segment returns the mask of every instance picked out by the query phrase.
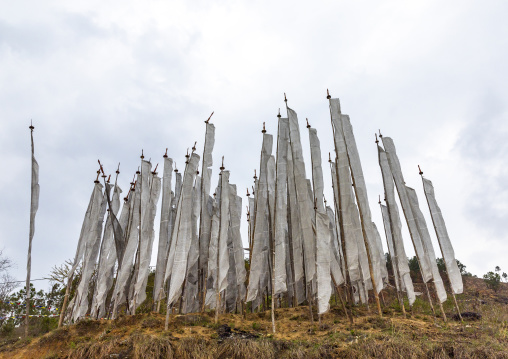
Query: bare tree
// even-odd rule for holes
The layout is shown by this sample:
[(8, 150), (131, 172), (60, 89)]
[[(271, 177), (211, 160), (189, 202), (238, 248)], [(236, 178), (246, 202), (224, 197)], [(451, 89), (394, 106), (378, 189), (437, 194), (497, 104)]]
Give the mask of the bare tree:
[(3, 253), (3, 250), (0, 250), (0, 301), (4, 301), (14, 289), (18, 286), (18, 282), (16, 282), (14, 278), (10, 275), (9, 270), (14, 265), (10, 258), (6, 257)]

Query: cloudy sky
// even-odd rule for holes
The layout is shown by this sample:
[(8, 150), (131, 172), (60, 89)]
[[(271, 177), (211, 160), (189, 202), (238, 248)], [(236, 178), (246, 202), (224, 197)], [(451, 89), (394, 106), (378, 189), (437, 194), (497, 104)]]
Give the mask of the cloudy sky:
[[(73, 256), (100, 157), (107, 172), (113, 172), (121, 161), (120, 185), (125, 191), (139, 163), (141, 148), (154, 164), (161, 161), (166, 147), (179, 168), (183, 169), (185, 151), (197, 140), (201, 153), (206, 118), (215, 110), (216, 140), (213, 182), (217, 181), (219, 158), (224, 155), (231, 182), (237, 184), (242, 194), (251, 183), (254, 168), (259, 166), (262, 124), (265, 120), (268, 132), (275, 133), (277, 108), (284, 107), (283, 95), (286, 91), (290, 106), (299, 113), (305, 157), (310, 158), (307, 129), (303, 126), (306, 116), (321, 138), (324, 165), (333, 148), (326, 89), (341, 100), (343, 111), (351, 116), (365, 174), (374, 221), (382, 228), (377, 198), (383, 190), (373, 133), (379, 129), (395, 141), (407, 184), (417, 190), (421, 202), (425, 204), (417, 164), (433, 182), (457, 257), (475, 274), (481, 275), (498, 265), (508, 272), (506, 221), (508, 217), (508, 123), (507, 119), (508, 5), (505, 1), (226, 1), (51, 1), (4, 1), (0, 15), (0, 150), (3, 172), (0, 181), (0, 247), (17, 265), (12, 274), (19, 280), (25, 276), (29, 215), (30, 153), (29, 122), (34, 119), (36, 154), (40, 167), (41, 196), (33, 248), (33, 279), (47, 275), (51, 267)], [(324, 168), (327, 197), (331, 198), (329, 168)], [(407, 230), (405, 240), (408, 255), (414, 254)]]

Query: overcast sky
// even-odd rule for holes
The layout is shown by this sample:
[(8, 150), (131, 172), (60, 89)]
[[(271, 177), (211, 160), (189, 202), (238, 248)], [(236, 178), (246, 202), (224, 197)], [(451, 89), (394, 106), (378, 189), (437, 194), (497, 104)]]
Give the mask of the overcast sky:
[[(12, 274), (18, 279), (25, 278), (30, 196), (30, 119), (34, 120), (36, 156), (40, 166), (41, 193), (32, 254), (32, 278), (45, 277), (53, 266), (73, 257), (100, 158), (110, 174), (121, 161), (120, 185), (125, 192), (139, 163), (141, 148), (154, 165), (162, 160), (165, 149), (183, 171), (185, 150), (198, 140), (198, 153), (202, 152), (205, 119), (215, 110), (216, 139), (213, 181), (216, 185), (220, 156), (225, 155), (225, 164), (245, 201), (245, 188), (252, 184), (253, 169), (259, 166), (262, 122), (275, 136), (277, 108), (284, 107), (283, 92), (287, 93), (289, 105), (299, 114), (305, 159), (311, 161), (305, 118), (317, 129), (322, 145), (326, 196), (331, 199), (331, 182), (327, 159), (333, 145), (326, 89), (341, 100), (343, 112), (350, 114), (364, 170), (374, 221), (383, 228), (377, 198), (383, 191), (373, 134), (379, 129), (394, 140), (407, 184), (417, 190), (421, 204), (426, 205), (416, 165), (420, 164), (427, 178), (432, 179), (457, 257), (474, 274), (481, 275), (498, 265), (508, 272), (508, 237), (505, 224), (508, 218), (508, 123), (507, 119), (508, 5), (505, 1), (204, 1), (50, 1), (4, 1), (0, 15), (0, 146), (3, 174), (0, 178), (0, 247), (17, 265)], [(408, 255), (415, 255), (406, 229), (404, 238)], [(428, 208), (423, 208), (431, 226)], [(243, 234), (247, 224), (243, 213)]]

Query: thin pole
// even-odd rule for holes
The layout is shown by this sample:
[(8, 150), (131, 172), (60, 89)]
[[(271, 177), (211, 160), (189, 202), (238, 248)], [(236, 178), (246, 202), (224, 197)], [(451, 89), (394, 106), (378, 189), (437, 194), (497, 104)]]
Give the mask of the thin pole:
[(30, 300), (30, 288), (31, 266), (31, 255), (32, 241), (34, 233), (34, 222), (35, 218), (34, 207), (35, 203), (34, 202), (34, 161), (35, 161), (34, 154), (34, 148), (33, 133), (34, 127), (31, 122), (31, 125), (29, 126), (31, 137), (31, 194), (30, 217), (29, 240), (27, 260), (27, 267), (26, 290), (26, 302), (25, 325), (25, 337), (28, 337), (29, 322)]
[[(219, 220), (219, 236), (217, 240), (217, 256), (216, 261), (217, 265), (216, 270), (216, 284), (215, 288), (216, 296), (215, 321), (215, 324), (217, 324), (219, 320), (220, 302), (219, 278), (219, 269), (220, 263), (219, 259), (220, 253), (220, 242), (221, 224), (222, 220)], [(222, 192), (223, 186), (223, 172), (225, 168), (224, 165), (224, 155), (222, 158), (222, 165), (220, 168), (220, 181), (221, 197), (219, 201), (219, 213), (221, 213), (222, 205), (222, 199), (224, 195), (223, 190)]]
[[(450, 288), (450, 292), (451, 292), (458, 315), (461, 321), (463, 323), (463, 319), (454, 293), (453, 288)], [(441, 241), (439, 240), (439, 236), (437, 236), (439, 245), (443, 260), (444, 260), (444, 254), (443, 249), (441, 245)], [(419, 170), (419, 173), (422, 179), (422, 184), (423, 182), (423, 173), (420, 168), (420, 166), (418, 166)], [(448, 271), (446, 271), (446, 273), (448, 277), (449, 282), (451, 283), (451, 279), (450, 279)], [(425, 196), (428, 204), (430, 211), (430, 204), (429, 204), (427, 196)], [(431, 216), (433, 223), (435, 219)], [(444, 310), (443, 313), (444, 315)]]

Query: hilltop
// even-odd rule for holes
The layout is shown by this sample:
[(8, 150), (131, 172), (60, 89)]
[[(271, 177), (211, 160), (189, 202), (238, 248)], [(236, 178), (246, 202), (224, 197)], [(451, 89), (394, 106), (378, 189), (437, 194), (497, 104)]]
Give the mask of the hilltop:
[(463, 323), (453, 319), (454, 311), (451, 299), (443, 304), (449, 320), (445, 324), (441, 318), (434, 319), (427, 303), (419, 298), (405, 319), (400, 312), (392, 293), (386, 293), (383, 319), (361, 306), (352, 308), (356, 322), (351, 326), (341, 308), (332, 301), (331, 311), (322, 316), (322, 326), (318, 325), (317, 314), (311, 324), (308, 307), (288, 308), (277, 309), (277, 334), (271, 334), (270, 312), (248, 313), (245, 318), (240, 314), (225, 314), (221, 316), (219, 325), (214, 324), (213, 311), (204, 314), (172, 315), (168, 331), (164, 330), (164, 314), (147, 313), (121, 317), (115, 320), (82, 320), (76, 324), (52, 331), (40, 337), (21, 339), (14, 337), (2, 339), (0, 346), (0, 358), (257, 358), (373, 358), (508, 358), (508, 284), (503, 283), (497, 293), (487, 288), (483, 280), (464, 276), (466, 292), (457, 298), (462, 311), (478, 313), (482, 318), (467, 318)]

